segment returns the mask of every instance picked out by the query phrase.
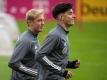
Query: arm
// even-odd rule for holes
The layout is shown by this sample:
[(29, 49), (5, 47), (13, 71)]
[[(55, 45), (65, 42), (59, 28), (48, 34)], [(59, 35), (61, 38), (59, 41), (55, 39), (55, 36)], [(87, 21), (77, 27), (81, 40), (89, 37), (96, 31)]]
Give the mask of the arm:
[(38, 52), (37, 60), (42, 66), (51, 71), (61, 76), (66, 77), (66, 76), (68, 72), (69, 71), (65, 70), (51, 61), (51, 57), (50, 59), (48, 55), (50, 55), (54, 49), (59, 43), (60, 45), (60, 40), (58, 36), (54, 35), (48, 35), (48, 36), (45, 40), (42, 46)]
[(21, 61), (26, 54), (26, 52), (27, 52), (29, 47), (29, 43), (24, 41), (19, 41), (21, 42), (17, 41), (19, 42), (17, 43), (15, 48), (11, 59), (9, 63), (8, 64), (9, 67), (16, 71), (26, 74), (30, 76), (36, 76), (37, 74), (37, 70), (29, 68), (30, 67), (26, 67), (24, 64), (23, 65)]

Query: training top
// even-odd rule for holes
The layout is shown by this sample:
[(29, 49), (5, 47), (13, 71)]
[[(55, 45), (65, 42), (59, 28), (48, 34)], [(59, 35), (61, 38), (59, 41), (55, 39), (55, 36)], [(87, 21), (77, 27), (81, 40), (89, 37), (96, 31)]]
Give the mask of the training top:
[(28, 30), (23, 33), (22, 34), (18, 39), (16, 43), (16, 45), (14, 49), (13, 54), (10, 60), (8, 65), (13, 69), (12, 74), (11, 80), (32, 80), (32, 78), (34, 78), (38, 76), (38, 68), (37, 70), (38, 66), (38, 63), (36, 61), (36, 54), (38, 53), (36, 53), (39, 48), (39, 45), (37, 37), (38, 34), (36, 33), (34, 33), (28, 29)]
[[(58, 25), (53, 29), (51, 30), (45, 39), (39, 51), (38, 52), (37, 61), (42, 65), (44, 73), (44, 77), (46, 77), (46, 79), (46, 80), (50, 79), (51, 80), (51, 79), (53, 80), (58, 80), (56, 79), (52, 79), (57, 77), (55, 76), (55, 74), (62, 76), (63, 76), (63, 75), (65, 71), (65, 69), (68, 63), (69, 50), (68, 35), (67, 37), (68, 31), (66, 31), (61, 27), (63, 26)], [(47, 77), (51, 77), (52, 78), (49, 78), (47, 79)], [(54, 77), (52, 77), (53, 75)], [(47, 70), (49, 71), (46, 71)]]

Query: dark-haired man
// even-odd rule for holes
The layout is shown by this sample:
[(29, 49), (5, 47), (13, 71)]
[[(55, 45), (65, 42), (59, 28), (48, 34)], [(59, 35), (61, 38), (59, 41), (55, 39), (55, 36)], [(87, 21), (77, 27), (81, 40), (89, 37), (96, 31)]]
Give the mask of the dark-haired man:
[(57, 22), (57, 26), (52, 30), (49, 33), (41, 47), (39, 51), (38, 50), (38, 54), (37, 61), (42, 65), (43, 73), (43, 80), (63, 80), (64, 78), (68, 79), (72, 77), (72, 72), (64, 69), (67, 68), (78, 68), (80, 66), (80, 62), (79, 60), (71, 61), (68, 60), (69, 52), (68, 38), (67, 35), (69, 31), (70, 25), (71, 27), (74, 23), (75, 15), (72, 8), (72, 4), (68, 3), (61, 3), (57, 5), (53, 8), (53, 9), (52, 13), (54, 18), (55, 18)]

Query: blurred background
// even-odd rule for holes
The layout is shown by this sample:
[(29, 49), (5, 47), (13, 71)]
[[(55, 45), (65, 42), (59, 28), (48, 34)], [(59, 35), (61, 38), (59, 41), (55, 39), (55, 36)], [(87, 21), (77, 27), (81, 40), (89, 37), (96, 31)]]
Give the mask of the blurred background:
[(29, 9), (34, 8), (42, 8), (45, 10), (46, 24), (45, 22), (44, 32), (40, 33), (39, 36), (40, 43), (42, 43), (43, 40), (49, 31), (56, 25), (51, 13), (52, 8), (58, 3), (63, 2), (69, 2), (73, 4), (73, 8), (77, 17), (76, 23), (71, 29), (70, 34), (69, 32), (70, 52), (71, 50), (69, 58), (70, 60), (79, 59), (81, 60), (81, 65), (79, 69), (71, 70), (73, 73), (73, 78), (68, 80), (107, 80), (107, 0), (0, 0), (0, 80), (9, 80), (11, 74), (11, 70), (12, 69), (8, 68), (8, 62), (12, 53), (16, 41), (19, 35), (27, 29), (27, 27), (25, 19), (25, 14)]

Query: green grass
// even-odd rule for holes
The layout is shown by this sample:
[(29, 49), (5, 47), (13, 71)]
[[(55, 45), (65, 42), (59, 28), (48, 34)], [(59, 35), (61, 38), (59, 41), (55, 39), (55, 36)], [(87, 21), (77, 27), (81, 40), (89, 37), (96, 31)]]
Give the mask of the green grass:
[[(72, 60), (79, 58), (81, 61), (81, 65), (79, 69), (72, 70), (73, 74), (73, 76), (72, 80), (107, 80), (107, 57), (106, 59), (107, 53), (107, 22), (84, 22), (83, 24), (82, 31), (78, 31), (77, 26), (72, 27), (69, 34), (70, 49), (71, 53), (69, 58)], [(9, 80), (10, 74), (11, 76), (11, 71), (7, 66), (7, 65), (9, 58), (7, 57), (0, 57), (0, 80)], [(42, 42), (44, 38), (47, 34), (49, 30), (55, 26), (55, 23), (53, 22), (46, 22), (46, 24), (44, 28), (44, 32), (43, 32), (39, 34), (39, 38), (40, 42)], [(21, 32), (22, 32), (26, 29), (26, 25), (25, 22), (19, 21), (18, 20), (19, 27)]]
[(10, 75), (11, 71), (8, 67), (7, 64), (8, 66), (9, 57), (0, 56), (0, 80), (9, 80)]
[(77, 79), (82, 80), (106, 80), (107, 78), (107, 71), (106, 67), (107, 69), (107, 63), (106, 65), (107, 60), (106, 55), (107, 57), (107, 26), (106, 28), (107, 23), (105, 22), (95, 22), (91, 23), (93, 22), (88, 23), (88, 22), (83, 24), (83, 31), (81, 32), (76, 31), (75, 27), (71, 32), (71, 35), (69, 35), (70, 39), (71, 39), (70, 42), (72, 44), (72, 48), (71, 49), (72, 55), (70, 55), (71, 60), (72, 59), (79, 58), (81, 61), (81, 65), (80, 69), (74, 70), (75, 76), (72, 78), (75, 80), (79, 80)]

